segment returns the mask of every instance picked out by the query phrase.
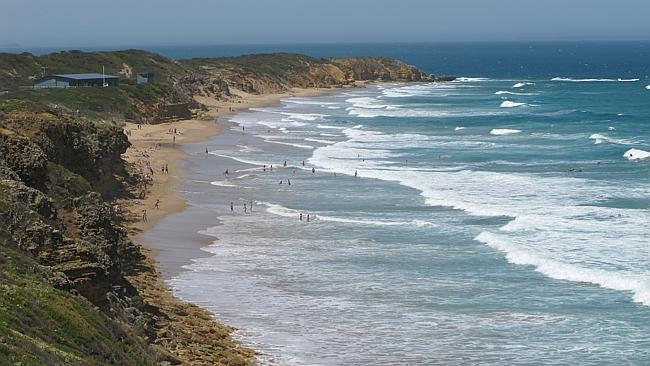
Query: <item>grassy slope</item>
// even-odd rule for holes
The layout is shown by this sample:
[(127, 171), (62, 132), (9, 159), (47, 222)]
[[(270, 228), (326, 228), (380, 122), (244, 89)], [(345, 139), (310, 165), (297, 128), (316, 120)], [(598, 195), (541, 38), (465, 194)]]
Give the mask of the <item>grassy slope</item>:
[[(48, 273), (44, 271), (24, 252), (15, 250), (5, 226), (0, 222), (0, 366), (9, 365), (106, 365), (110, 364), (133, 365), (143, 365), (152, 364), (149, 357), (142, 353), (146, 348), (137, 337), (119, 323), (109, 319), (84, 298), (55, 288), (46, 280)], [(17, 212), (25, 209), (9, 203), (0, 188), (0, 210)], [(26, 213), (27, 220), (36, 213)]]
[(227, 57), (207, 59), (208, 58), (198, 58), (181, 62), (194, 70), (207, 69), (213, 69), (245, 74), (251, 73), (264, 74), (274, 77), (282, 81), (288, 80), (290, 76), (300, 72), (304, 72), (308, 71), (310, 65), (322, 64), (328, 62), (325, 60), (317, 59), (309, 56), (297, 54), (283, 53), (277, 53), (273, 54), (264, 54), (246, 55), (234, 57)]
[[(42, 76), (43, 71), (42, 67), (46, 67), (46, 74), (97, 72), (101, 72), (104, 65), (106, 74), (119, 76), (123, 79), (134, 80), (136, 72), (153, 71), (160, 80), (164, 80), (171, 75), (182, 76), (188, 72), (180, 63), (156, 54), (138, 50), (126, 50), (124, 51), (95, 52), (67, 51), (38, 56), (27, 53), (19, 54), (0, 54), (0, 90), (13, 89), (20, 86), (31, 86), (34, 79)], [(131, 72), (131, 78), (127, 77), (127, 70)]]
[[(137, 50), (125, 50), (127, 51), (95, 52), (68, 51), (39, 56), (26, 53), (17, 55), (13, 54), (0, 54), (0, 92), (6, 90), (10, 92), (0, 96), (0, 103), (4, 100), (28, 100), (37, 104), (44, 108), (55, 104), (66, 107), (71, 111), (80, 110), (83, 115), (94, 118), (136, 118), (139, 114), (139, 108), (144, 104), (152, 104), (162, 99), (174, 102), (179, 101), (169, 78), (180, 78), (191, 72), (187, 67), (175, 61), (156, 54)], [(106, 74), (117, 75), (122, 79), (118, 88), (91, 88), (47, 89), (35, 90), (30, 88), (34, 80), (42, 75), (42, 67), (46, 67), (46, 74), (65, 73), (101, 72), (101, 66), (105, 67)], [(156, 84), (146, 85), (134, 85), (135, 73), (149, 71), (155, 73)]]

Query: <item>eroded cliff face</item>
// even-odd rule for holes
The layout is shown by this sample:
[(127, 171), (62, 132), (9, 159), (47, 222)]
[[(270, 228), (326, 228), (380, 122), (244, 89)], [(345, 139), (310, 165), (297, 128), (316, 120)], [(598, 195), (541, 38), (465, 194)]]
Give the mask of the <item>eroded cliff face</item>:
[[(248, 93), (257, 94), (280, 93), (294, 87), (311, 88), (311, 87), (326, 88), (342, 87), (358, 81), (438, 81), (435, 77), (424, 72), (415, 67), (397, 60), (379, 57), (351, 57), (328, 59), (317, 59), (303, 55), (289, 54), (263, 54), (217, 59), (198, 59), (183, 62), (198, 71), (194, 74), (179, 81), (185, 90), (192, 90), (191, 86), (186, 86), (186, 82), (190, 82), (194, 85), (200, 85), (200, 94), (194, 89), (195, 94), (220, 98), (232, 95), (228, 90), (235, 89)], [(214, 84), (214, 80), (219, 80), (220, 87), (214, 91), (202, 86)]]
[[(34, 260), (38, 267), (47, 273), (46, 280), (56, 289), (80, 295), (113, 319), (128, 324), (142, 324), (132, 340), (139, 347), (137, 359), (156, 359), (152, 351), (135, 340), (153, 337), (151, 315), (138, 306), (138, 294), (124, 277), (142, 257), (138, 247), (129, 241), (126, 230), (119, 224), (119, 217), (111, 206), (91, 187), (104, 187), (105, 181), (115, 174), (120, 162), (119, 156), (129, 144), (120, 129), (109, 126), (105, 127), (34, 113), (22, 112), (0, 116), (0, 229), (0, 252), (18, 250)], [(103, 359), (110, 360), (110, 354), (105, 354)], [(124, 362), (128, 363), (129, 357), (124, 356)]]
[(425, 73), (413, 66), (404, 63), (398, 60), (379, 57), (350, 57), (348, 58), (336, 58), (331, 60), (332, 64), (337, 66), (345, 75), (347, 80), (404, 81), (402, 82), (423, 81), (435, 81), (435, 77)]
[(109, 123), (96, 123), (53, 113), (20, 111), (0, 112), (0, 310), (0, 359), (30, 365), (147, 365), (151, 364), (224, 365), (250, 365), (254, 363), (253, 353), (232, 340), (229, 335), (232, 330), (213, 322), (207, 311), (174, 299), (158, 280), (153, 263), (142, 255), (142, 249), (129, 240), (119, 208), (109, 203), (113, 195), (129, 196), (127, 187), (131, 180), (121, 157), (129, 145), (122, 129)]

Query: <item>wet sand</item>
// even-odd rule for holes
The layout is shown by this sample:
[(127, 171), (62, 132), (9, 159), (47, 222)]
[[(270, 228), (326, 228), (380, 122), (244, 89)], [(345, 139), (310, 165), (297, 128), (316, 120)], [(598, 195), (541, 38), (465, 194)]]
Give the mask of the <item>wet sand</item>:
[[(240, 93), (229, 101), (222, 101), (206, 98), (198, 99), (209, 108), (195, 119), (148, 125), (126, 124), (125, 129), (132, 145), (123, 156), (132, 171), (151, 174), (149, 167), (153, 170), (152, 184), (146, 186), (146, 196), (142, 199), (129, 199), (116, 202), (125, 213), (130, 237), (136, 243), (141, 245), (144, 256), (135, 270), (127, 277), (147, 304), (155, 307), (161, 314), (155, 318), (154, 327), (158, 336), (156, 344), (173, 353), (186, 365), (197, 366), (222, 364), (255, 365), (255, 352), (244, 347), (230, 336), (234, 328), (220, 324), (210, 312), (196, 305), (179, 300), (164, 281), (180, 271), (183, 265), (205, 254), (199, 249), (215, 239), (195, 234), (197, 240), (188, 240), (188, 233), (195, 233), (202, 228), (191, 222), (165, 223), (165, 219), (173, 219), (175, 215), (169, 214), (192, 208), (187, 206), (178, 189), (184, 178), (184, 158), (189, 155), (182, 148), (188, 144), (208, 140), (221, 132), (224, 127), (218, 122), (219, 118), (251, 108), (277, 104), (281, 99), (293, 96), (314, 96), (324, 94), (332, 90), (296, 89), (283, 94), (253, 95)], [(142, 220), (143, 209), (147, 211), (147, 221)], [(156, 232), (167, 240), (160, 240), (161, 236), (144, 235)], [(163, 173), (162, 166), (168, 166), (169, 173)], [(148, 230), (155, 226), (163, 230)], [(179, 238), (170, 242), (169, 238)]]
[[(150, 250), (164, 277), (168, 278), (181, 270), (181, 266), (189, 263), (190, 259), (205, 255), (200, 249), (215, 239), (196, 234), (196, 239), (191, 242), (177, 242), (172, 245), (164, 245), (149, 234), (145, 240), (141, 234), (156, 225), (170, 214), (186, 209), (186, 203), (177, 190), (183, 179), (183, 160), (187, 155), (182, 145), (209, 140), (223, 130), (223, 125), (219, 123), (218, 119), (255, 107), (260, 107), (278, 104), (282, 99), (294, 96), (303, 97), (323, 95), (333, 91), (332, 89), (304, 89), (296, 88), (284, 93), (276, 94), (254, 95), (236, 91), (235, 97), (227, 101), (222, 101), (211, 98), (197, 97), (196, 99), (208, 107), (208, 111), (201, 114), (195, 119), (177, 121), (151, 125), (127, 123), (124, 129), (130, 133), (129, 140), (132, 145), (122, 157), (136, 169), (144, 173), (149, 172), (148, 164), (153, 171), (153, 183), (147, 187), (146, 197), (142, 199), (134, 199), (121, 202), (122, 207), (127, 209), (132, 219), (129, 229), (132, 240)], [(186, 234), (188, 230), (193, 230), (192, 223), (162, 222), (163, 227), (155, 232), (164, 233), (166, 239), (173, 236), (181, 228)], [(162, 165), (168, 165), (169, 173), (162, 173)], [(144, 209), (148, 217), (146, 223), (142, 218)], [(159, 200), (159, 208), (154, 206)]]

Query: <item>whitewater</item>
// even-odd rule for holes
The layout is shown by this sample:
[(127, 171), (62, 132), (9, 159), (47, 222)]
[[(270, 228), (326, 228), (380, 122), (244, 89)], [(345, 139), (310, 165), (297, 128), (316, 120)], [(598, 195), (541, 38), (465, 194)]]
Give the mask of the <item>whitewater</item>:
[[(190, 216), (211, 243), (202, 249), (207, 255), (196, 260), (168, 282), (179, 296), (208, 308), (222, 320), (238, 328), (240, 340), (262, 352), (261, 363), (291, 365), (392, 364), (642, 364), (649, 360), (650, 298), (650, 134), (647, 83), (632, 82), (630, 77), (511, 79), (468, 77), (449, 83), (378, 84), (313, 98), (288, 98), (279, 105), (241, 113), (226, 121), (227, 131), (210, 142), (207, 157), (204, 145), (189, 146), (190, 176), (183, 190), (189, 192)], [(243, 212), (243, 204), (253, 203), (253, 214)]]

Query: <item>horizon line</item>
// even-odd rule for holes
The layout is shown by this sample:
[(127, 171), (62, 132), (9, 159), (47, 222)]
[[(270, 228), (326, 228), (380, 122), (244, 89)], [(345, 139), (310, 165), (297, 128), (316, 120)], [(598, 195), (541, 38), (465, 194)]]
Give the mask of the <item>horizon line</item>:
[(447, 45), (452, 44), (537, 44), (560, 43), (625, 43), (646, 42), (650, 43), (650, 38), (645, 39), (568, 39), (546, 40), (468, 40), (446, 41), (363, 41), (341, 42), (298, 42), (276, 43), (201, 43), (179, 44), (161, 44), (157, 43), (147, 44), (116, 44), (94, 45), (36, 45), (26, 46), (18, 44), (12, 44), (0, 45), (0, 50), (54, 49), (69, 50), (96, 49), (108, 48), (113, 49), (141, 49), (145, 47), (224, 47), (267, 46), (310, 46), (343, 45), (394, 45), (413, 44), (428, 45), (443, 44)]

